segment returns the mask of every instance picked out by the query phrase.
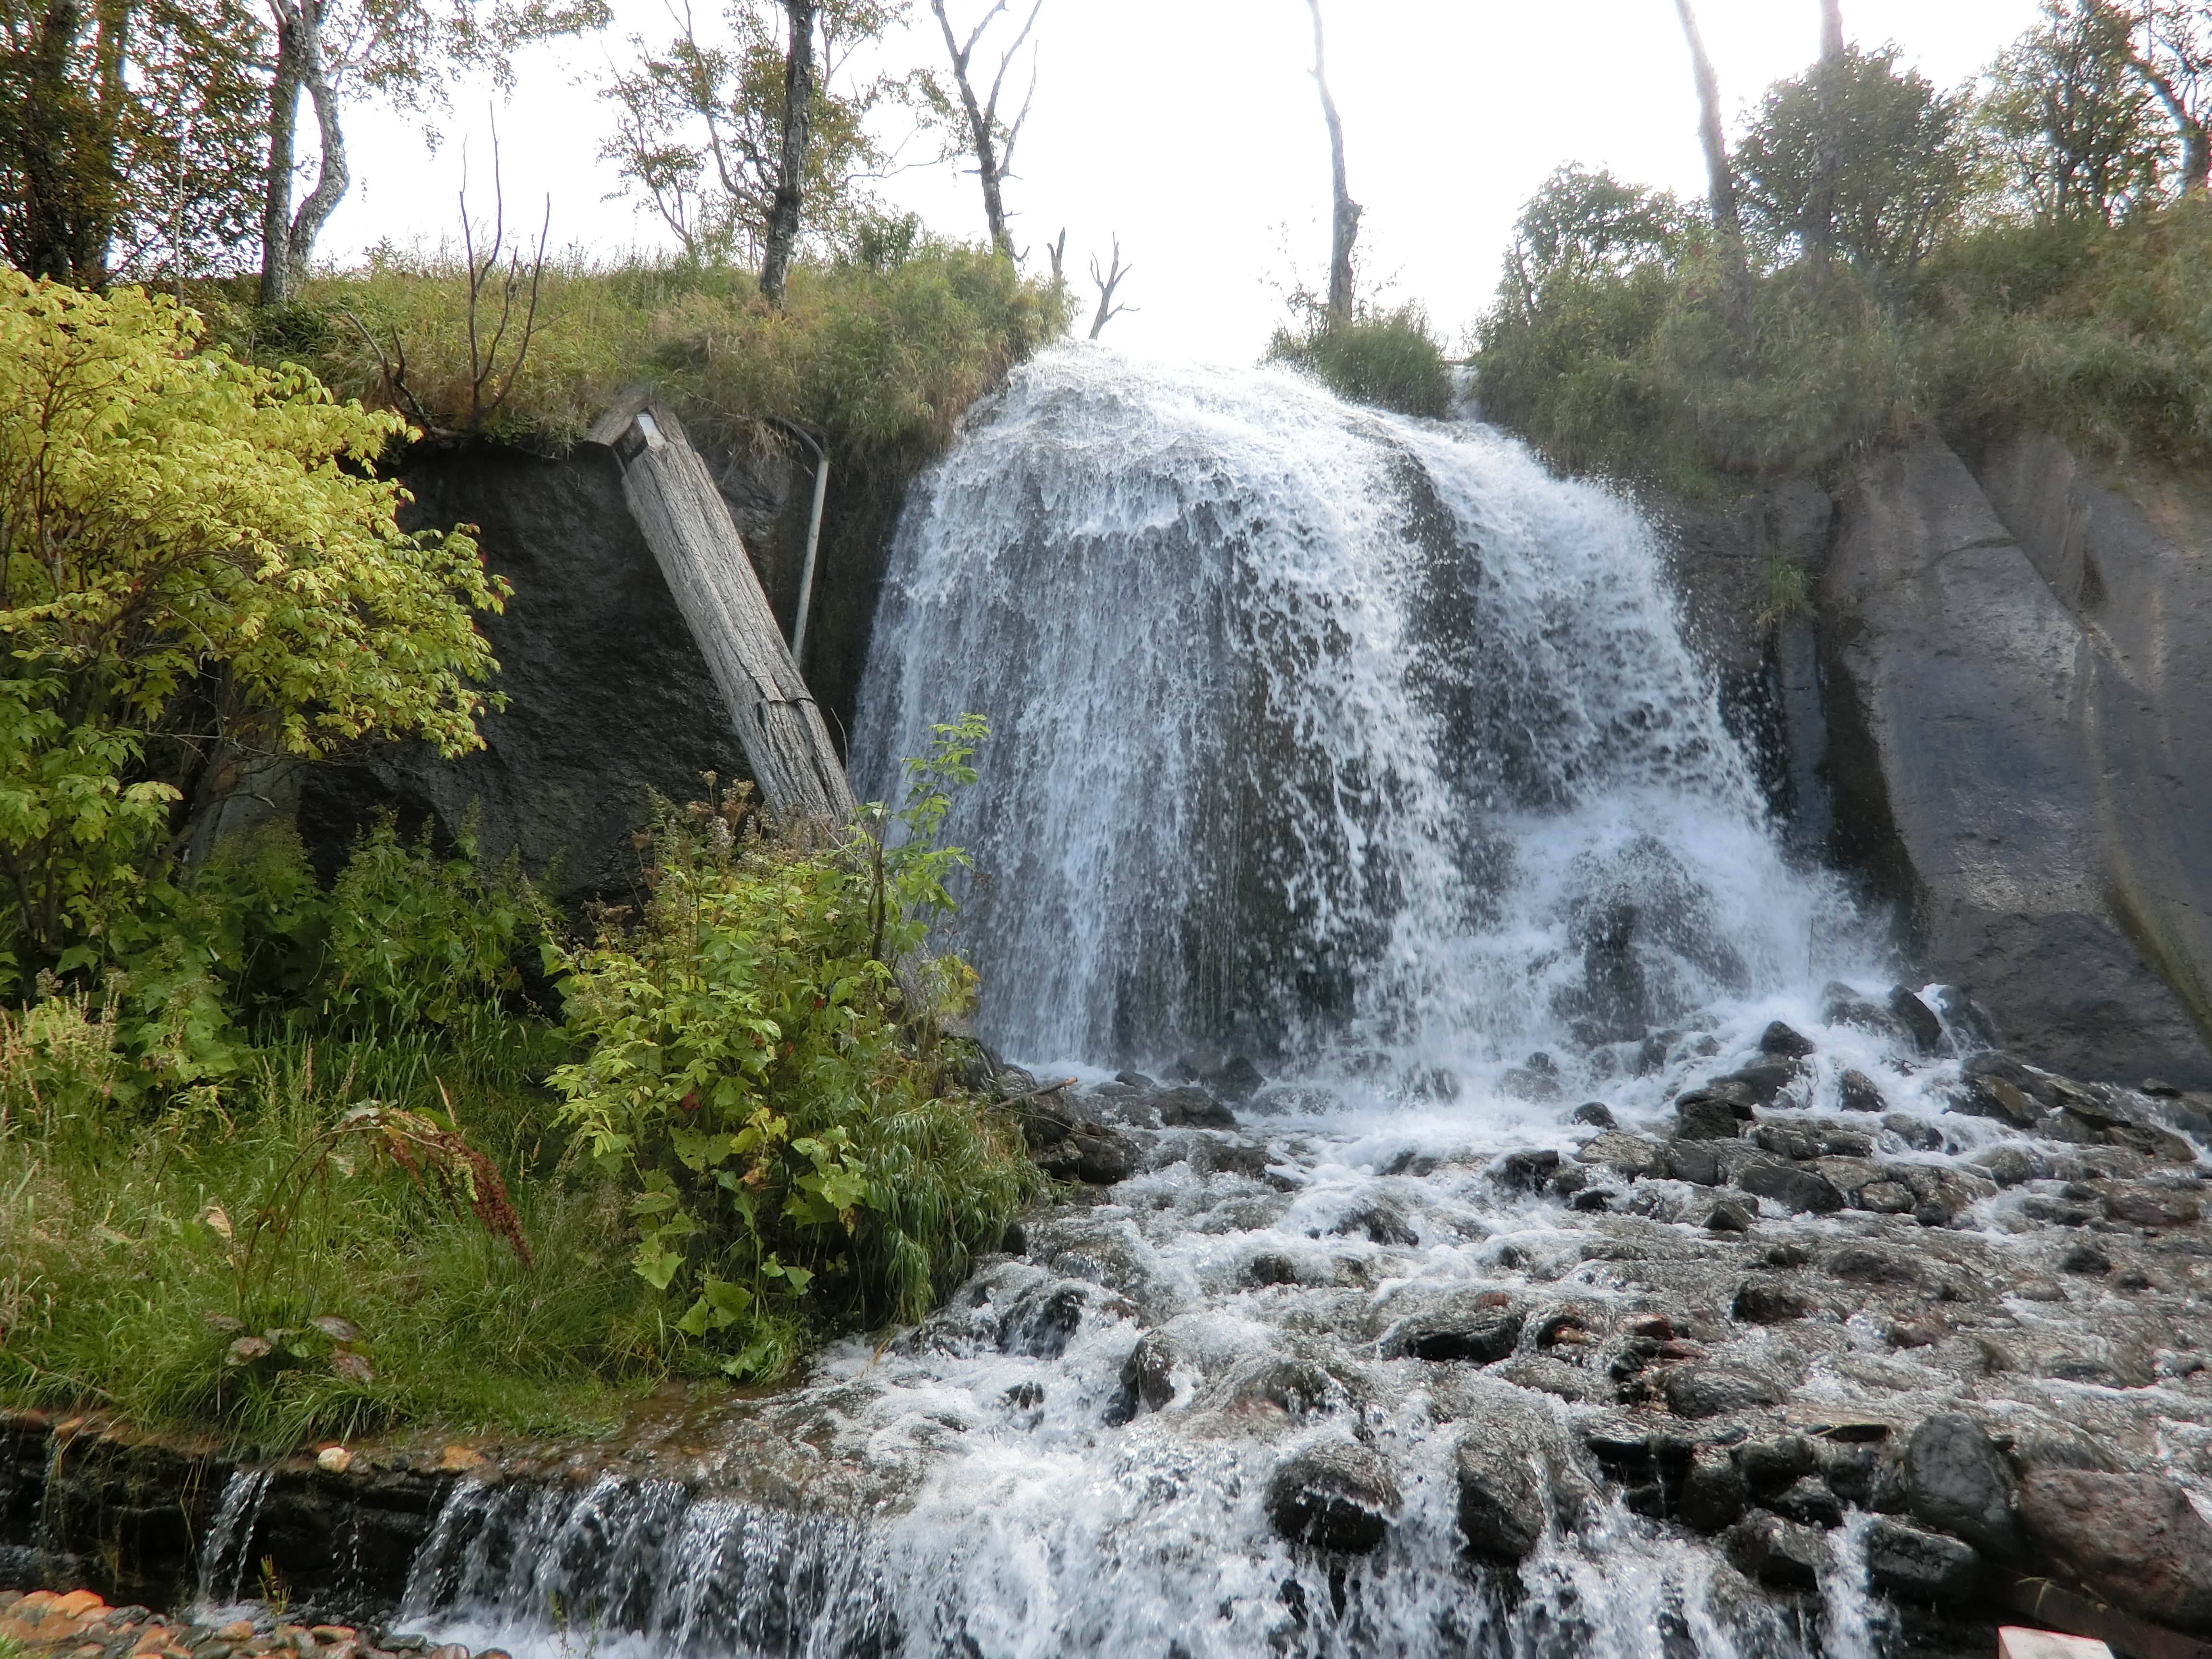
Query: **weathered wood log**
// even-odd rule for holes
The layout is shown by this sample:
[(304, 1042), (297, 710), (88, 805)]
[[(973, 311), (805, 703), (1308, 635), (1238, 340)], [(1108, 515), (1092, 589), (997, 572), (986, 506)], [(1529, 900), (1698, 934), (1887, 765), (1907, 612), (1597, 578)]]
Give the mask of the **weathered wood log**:
[(856, 816), (857, 804), (820, 714), (789, 653), (720, 489), (674, 415), (650, 400), (630, 400), (611, 409), (591, 430), (590, 439), (612, 448), (623, 469), (625, 499), (716, 682), (764, 805), (778, 815), (814, 817), (841, 824)]

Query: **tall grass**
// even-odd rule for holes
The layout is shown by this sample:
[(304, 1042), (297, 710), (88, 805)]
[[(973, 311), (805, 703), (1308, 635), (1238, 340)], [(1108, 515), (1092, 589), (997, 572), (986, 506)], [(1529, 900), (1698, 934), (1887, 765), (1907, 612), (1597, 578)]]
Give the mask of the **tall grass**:
[(1300, 330), (1279, 329), (1271, 341), (1267, 358), (1304, 369), (1346, 400), (1378, 405), (1417, 416), (1441, 418), (1449, 412), (1452, 392), (1451, 372), (1424, 310), (1412, 304), (1389, 311), (1367, 312), (1333, 326), (1323, 315), (1316, 314)]

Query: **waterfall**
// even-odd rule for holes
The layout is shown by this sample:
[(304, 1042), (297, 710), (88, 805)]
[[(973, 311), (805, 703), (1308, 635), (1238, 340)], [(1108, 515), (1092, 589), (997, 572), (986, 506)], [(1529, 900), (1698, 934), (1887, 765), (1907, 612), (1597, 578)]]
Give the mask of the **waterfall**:
[[(854, 768), (864, 794), (891, 799), (933, 725), (975, 710), (994, 727), (947, 834), (974, 854), (957, 941), (982, 972), (981, 1030), (1011, 1055), (1103, 1069), (1213, 1043), (1263, 1060), (1272, 1079), (1230, 1134), (1142, 1133), (1139, 1172), (1091, 1203), (1049, 1206), (918, 1330), (834, 1346), (791, 1390), (729, 1404), (685, 1462), (547, 1486), (463, 1485), (416, 1562), (404, 1623), (541, 1659), (603, 1647), (658, 1655), (1364, 1659), (1853, 1659), (1895, 1648), (1892, 1609), (1867, 1592), (1866, 1515), (1833, 1531), (1814, 1594), (1771, 1595), (1669, 1516), (1660, 1424), (1674, 1423), (1644, 1357), (1780, 1369), (1824, 1410), (1957, 1396), (1958, 1381), (1860, 1326), (1823, 1326), (1817, 1350), (1726, 1311), (1773, 1233), (1716, 1232), (1714, 1181), (1577, 1169), (1575, 1103), (1599, 1096), (1626, 1122), (1652, 1124), (1678, 1091), (1748, 1060), (1778, 1018), (1814, 1039), (1783, 1109), (1881, 1103), (1844, 1142), (1917, 1181), (2002, 1131), (1983, 1119), (1936, 1119), (1957, 1069), (1835, 1012), (1833, 977), (1879, 994), (1881, 955), (1828, 878), (1792, 867), (1680, 629), (1653, 531), (1619, 495), (1552, 476), (1521, 447), (1479, 424), (1419, 422), (1346, 405), (1285, 373), (1151, 366), (1077, 346), (1019, 368), (908, 500), (867, 669)], [(1504, 1571), (1469, 1559), (1461, 1456), (1499, 1432), (1522, 1460), (1558, 1446), (1532, 1555)], [(1307, 1455), (1374, 1468), (1392, 1518), (1372, 1555), (1321, 1551), (1286, 1539), (1269, 1493)], [(1437, 1309), (1510, 1310), (1510, 1356), (1480, 1366), (1412, 1357), (1395, 1335)], [(1565, 1163), (1583, 1188), (1519, 1180), (1501, 1153)], [(1844, 1488), (1871, 1468), (1847, 1436), (1832, 1452)]]
[(994, 728), (946, 833), (975, 859), (956, 941), (984, 970), (980, 1024), (994, 1042), (1030, 1060), (1144, 1064), (1200, 1043), (1310, 1059), (1316, 1051), (1387, 1057), (1400, 1074), (1474, 1076), (1609, 1019), (1591, 1004), (1592, 949), (1632, 955), (1650, 1024), (1803, 978), (1849, 921), (1832, 891), (1786, 867), (1745, 757), (1722, 724), (1714, 689), (1684, 646), (1654, 533), (1630, 504), (1599, 486), (1554, 478), (1521, 446), (1479, 424), (1416, 422), (1345, 404), (1288, 373), (1134, 364), (1100, 348), (1055, 352), (1021, 370), (911, 495), (893, 550), (864, 689), (853, 765), (862, 792), (896, 796), (901, 757), (922, 752), (931, 725), (974, 709)]

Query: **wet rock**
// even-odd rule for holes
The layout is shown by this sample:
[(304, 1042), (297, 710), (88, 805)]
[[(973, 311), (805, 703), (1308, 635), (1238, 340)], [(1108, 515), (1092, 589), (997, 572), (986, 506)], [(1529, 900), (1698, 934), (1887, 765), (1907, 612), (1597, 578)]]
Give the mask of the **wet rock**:
[(1081, 1322), (1085, 1309), (1085, 1293), (1081, 1286), (1066, 1284), (1041, 1286), (1019, 1297), (1000, 1324), (999, 1344), (1003, 1352), (1032, 1358), (1055, 1358), (1062, 1355)]
[(1750, 1230), (1755, 1219), (1755, 1213), (1750, 1206), (1737, 1200), (1723, 1199), (1717, 1202), (1708, 1215), (1705, 1225), (1708, 1231), (1721, 1233), (1744, 1233)]
[(1815, 1470), (1815, 1459), (1809, 1442), (1802, 1435), (1786, 1434), (1751, 1441), (1744, 1444), (1737, 1456), (1753, 1497), (1764, 1503)]
[(2093, 1244), (2081, 1243), (2070, 1248), (2060, 1262), (2061, 1271), (2069, 1273), (2099, 1277), (2110, 1273), (2112, 1264), (2109, 1256)]
[(1767, 1055), (1787, 1060), (1801, 1060), (1812, 1054), (1816, 1048), (1813, 1042), (1784, 1022), (1777, 1020), (1770, 1023), (1762, 1034), (1758, 1045), (1759, 1052)]
[(1816, 1530), (1768, 1512), (1754, 1512), (1730, 1528), (1724, 1546), (1729, 1563), (1747, 1576), (1780, 1588), (1810, 1589), (1817, 1587), (1820, 1574), (1830, 1567), (1833, 1559), (1824, 1536)]
[(1674, 1133), (1677, 1139), (1692, 1141), (1734, 1139), (1738, 1137), (1743, 1126), (1752, 1115), (1748, 1108), (1741, 1108), (1724, 1097), (1706, 1090), (1680, 1096), (1676, 1103), (1677, 1118)]
[[(1092, 1121), (1059, 1092), (1028, 1093), (1017, 1088), (1011, 1105), (1035, 1162), (1048, 1176), (1095, 1185), (1113, 1185), (1133, 1174), (1138, 1162), (1136, 1143), (1125, 1133)], [(1002, 1085), (1014, 1070), (1008, 1067), (1000, 1074)]]
[(1560, 1098), (1561, 1088), (1557, 1063), (1549, 1054), (1540, 1052), (1530, 1055), (1522, 1066), (1509, 1069), (1499, 1080), (1501, 1091), (1510, 1097), (1537, 1103), (1551, 1103)]
[(1504, 1361), (1495, 1374), (1516, 1386), (1577, 1403), (1597, 1404), (1611, 1401), (1612, 1391), (1601, 1379), (1580, 1367), (1549, 1355), (1519, 1355)]
[(2203, 1206), (2195, 1198), (2177, 1190), (2145, 1185), (2116, 1188), (2104, 1195), (2103, 1208), (2107, 1218), (2136, 1226), (2156, 1229), (2185, 1226), (2200, 1219)]
[(2037, 1469), (2021, 1480), (2019, 1513), (2033, 1541), (2094, 1591), (2128, 1611), (2160, 1625), (2194, 1634), (2212, 1633), (2212, 1529), (2179, 1486), (2160, 1476), (2067, 1469)]
[(1911, 1188), (1899, 1182), (1884, 1179), (1869, 1182), (1853, 1195), (1855, 1204), (1859, 1207), (1876, 1213), (1894, 1214), (1911, 1213), (1917, 1202)]
[(1784, 1392), (1773, 1378), (1747, 1368), (1722, 1364), (1707, 1364), (1671, 1367), (1667, 1371), (1662, 1389), (1668, 1407), (1678, 1416), (1695, 1419), (1738, 1413), (1753, 1408), (1780, 1404)]
[(2050, 1176), (2048, 1161), (2021, 1146), (2008, 1145), (1987, 1150), (1974, 1156), (1972, 1161), (2001, 1188), (2008, 1188)]
[(1747, 1482), (1735, 1460), (1723, 1447), (1699, 1446), (1683, 1480), (1677, 1510), (1680, 1518), (1692, 1528), (1709, 1534), (1722, 1532), (1742, 1519), (1748, 1504)]
[(1821, 1016), (1824, 1024), (1850, 1025), (1890, 1042), (1910, 1042), (1910, 1034), (1893, 1014), (1840, 981), (1832, 981), (1824, 988)]
[(1201, 1087), (1180, 1087), (1155, 1095), (1151, 1103), (1163, 1127), (1230, 1130), (1237, 1127), (1236, 1117), (1229, 1107)]
[(1468, 1432), (1455, 1453), (1458, 1525), (1469, 1553), (1480, 1559), (1506, 1565), (1516, 1565), (1533, 1553), (1543, 1537), (1547, 1520), (1545, 1484), (1529, 1449), (1509, 1435), (1484, 1425)]
[(1615, 1131), (1601, 1133), (1577, 1150), (1576, 1160), (1585, 1164), (1605, 1166), (1632, 1179), (1662, 1172), (1665, 1153), (1658, 1142)]
[(1759, 1123), (1753, 1132), (1753, 1143), (1773, 1156), (1795, 1161), (1809, 1161), (1821, 1156), (1821, 1139), (1810, 1125), (1778, 1121)]
[(1431, 1362), (1460, 1361), (1479, 1364), (1492, 1364), (1507, 1358), (1516, 1346), (1526, 1317), (1523, 1308), (1469, 1295), (1408, 1316), (1392, 1328), (1382, 1341), (1385, 1358), (1411, 1358)]
[(1959, 1050), (1969, 1052), (1996, 1048), (2000, 1044), (2000, 1033), (1994, 1017), (1964, 988), (1945, 984), (1936, 988), (1935, 1008)]
[(1872, 1079), (1856, 1068), (1846, 1068), (1838, 1079), (1839, 1101), (1844, 1109), (1868, 1113), (1879, 1113), (1886, 1110), (1887, 1103), (1881, 1090)]
[(1560, 1160), (1558, 1152), (1547, 1149), (1540, 1151), (1525, 1151), (1506, 1154), (1492, 1170), (1492, 1179), (1505, 1190), (1519, 1193), (1540, 1192), (1559, 1170)]
[(1358, 1553), (1370, 1553), (1382, 1542), (1402, 1501), (1387, 1465), (1375, 1452), (1350, 1441), (1335, 1441), (1307, 1449), (1284, 1461), (1271, 1480), (1267, 1502), (1269, 1517), (1277, 1532), (1286, 1540), (1326, 1550)]
[(1887, 1000), (1887, 1010), (1909, 1035), (1919, 1054), (1927, 1057), (1941, 1054), (1946, 1043), (1942, 1024), (1934, 1010), (1908, 988), (1899, 985), (1892, 988)]
[(1757, 1062), (1715, 1079), (1705, 1086), (1711, 1091), (1731, 1087), (1753, 1108), (1771, 1107), (1782, 1094), (1805, 1076), (1805, 1068), (1799, 1061), (1773, 1058)]
[(1740, 1172), (1736, 1184), (1756, 1197), (1773, 1201), (1790, 1213), (1832, 1214), (1846, 1207), (1844, 1197), (1827, 1179), (1811, 1170), (1788, 1164), (1777, 1164), (1752, 1166)]
[(1142, 1336), (1121, 1366), (1118, 1378), (1118, 1393), (1107, 1409), (1106, 1420), (1111, 1426), (1127, 1424), (1145, 1410), (1158, 1411), (1172, 1402), (1175, 1391), (1171, 1374), (1174, 1356), (1164, 1337), (1155, 1330)]
[(1745, 1279), (1738, 1288), (1732, 1304), (1731, 1316), (1739, 1322), (1765, 1325), (1781, 1323), (1802, 1318), (1811, 1306), (1808, 1297), (1781, 1280), (1763, 1276)]
[(1843, 1504), (1824, 1479), (1816, 1474), (1807, 1474), (1765, 1502), (1765, 1506), (1787, 1519), (1829, 1530), (1843, 1523)]
[(1591, 1100), (1577, 1106), (1569, 1116), (1570, 1122), (1588, 1125), (1604, 1129), (1618, 1127), (1616, 1117), (1604, 1103)]
[(1850, 1283), (1874, 1285), (1911, 1286), (1919, 1284), (1920, 1273), (1913, 1263), (1903, 1257), (1872, 1245), (1855, 1243), (1844, 1246), (1831, 1254), (1821, 1265), (1829, 1275)]
[(1926, 1419), (1914, 1431), (1907, 1445), (1905, 1470), (1910, 1513), (1925, 1525), (1961, 1537), (1986, 1556), (2008, 1560), (2020, 1555), (2023, 1540), (2013, 1510), (2012, 1479), (2000, 1455), (1978, 1422), (1960, 1413), (1942, 1413)]
[(1711, 1188), (1725, 1183), (1729, 1174), (1711, 1142), (1698, 1139), (1675, 1139), (1665, 1147), (1665, 1174), (1671, 1179)]
[(1884, 1516), (1870, 1524), (1865, 1539), (1869, 1576), (1877, 1587), (1895, 1596), (1928, 1604), (1960, 1604), (1972, 1601), (1979, 1588), (1980, 1562), (1973, 1549), (1959, 1540), (1915, 1528)]
[(1293, 1285), (1301, 1283), (1301, 1276), (1296, 1264), (1287, 1256), (1276, 1253), (1264, 1253), (1253, 1257), (1244, 1266), (1242, 1275), (1247, 1282), (1256, 1286)]
[(1354, 1206), (1331, 1229), (1336, 1235), (1363, 1236), (1376, 1245), (1389, 1247), (1411, 1247), (1419, 1243), (1419, 1235), (1401, 1208), (1387, 1200), (1375, 1200)]
[(1890, 1114), (1883, 1118), (1882, 1127), (1887, 1133), (1896, 1135), (1904, 1145), (1914, 1150), (1924, 1152), (1940, 1152), (1945, 1145), (1942, 1131), (1924, 1120), (1901, 1114)]
[(1145, 1091), (1152, 1091), (1157, 1090), (1158, 1086), (1155, 1080), (1143, 1073), (1130, 1070), (1123, 1070), (1115, 1074), (1115, 1081), (1124, 1086)]

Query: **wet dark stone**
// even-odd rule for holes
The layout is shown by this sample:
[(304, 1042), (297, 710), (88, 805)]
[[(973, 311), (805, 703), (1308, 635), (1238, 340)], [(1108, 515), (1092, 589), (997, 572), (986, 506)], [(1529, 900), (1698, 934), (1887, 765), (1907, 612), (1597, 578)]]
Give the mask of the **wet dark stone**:
[(1714, 1080), (1709, 1089), (1733, 1084), (1742, 1090), (1754, 1107), (1765, 1108), (1805, 1074), (1803, 1065), (1793, 1060), (1771, 1059), (1756, 1062)]
[(1255, 1256), (1244, 1266), (1243, 1275), (1249, 1283), (1261, 1286), (1299, 1284), (1300, 1277), (1295, 1264), (1287, 1257), (1279, 1254), (1268, 1253)]
[(1610, 1201), (1607, 1194), (1601, 1190), (1585, 1189), (1576, 1193), (1570, 1200), (1570, 1208), (1578, 1212), (1589, 1213), (1604, 1213), (1610, 1210)]
[(1557, 1151), (1548, 1149), (1539, 1151), (1523, 1151), (1508, 1154), (1492, 1169), (1492, 1178), (1505, 1190), (1530, 1194), (1541, 1190), (1559, 1169), (1560, 1157)]
[(2046, 1110), (2055, 1108), (2059, 1101), (2052, 1088), (2052, 1079), (2010, 1054), (1999, 1051), (1977, 1054), (1966, 1060), (1960, 1069), (1960, 1087), (1951, 1101), (1950, 1110), (1966, 1115), (1989, 1117), (2020, 1128), (2032, 1128), (2040, 1122)]
[(2094, 1276), (2100, 1276), (2111, 1273), (2112, 1264), (2109, 1256), (2092, 1244), (2084, 1243), (2073, 1245), (2060, 1263), (2062, 1271), (2070, 1273)]
[(1908, 1443), (1905, 1468), (1911, 1514), (1923, 1524), (1962, 1538), (1985, 1555), (2008, 1560), (2021, 1554), (2022, 1541), (2012, 1505), (2012, 1480), (2000, 1455), (1979, 1425), (1969, 1417), (1955, 1413), (1931, 1416), (1916, 1429)]
[(1462, 1439), (1455, 1455), (1458, 1524), (1469, 1553), (1481, 1559), (1516, 1565), (1534, 1552), (1544, 1535), (1547, 1522), (1544, 1487), (1528, 1449), (1489, 1426), (1480, 1426)]
[(1419, 1244), (1419, 1235), (1402, 1212), (1389, 1202), (1376, 1200), (1356, 1206), (1341, 1218), (1331, 1231), (1339, 1235), (1364, 1235), (1373, 1243), (1382, 1246), (1409, 1247)]
[(1172, 1401), (1175, 1389), (1171, 1376), (1173, 1355), (1164, 1338), (1155, 1330), (1141, 1337), (1120, 1370), (1117, 1395), (1109, 1407), (1105, 1420), (1113, 1426), (1126, 1424), (1145, 1410), (1161, 1410)]
[(1674, 1136), (1681, 1140), (1723, 1140), (1737, 1139), (1749, 1112), (1740, 1109), (1724, 1097), (1707, 1091), (1683, 1095), (1676, 1103), (1677, 1120)]
[(1909, 1036), (1895, 1016), (1842, 981), (1831, 981), (1823, 988), (1822, 1022), (1830, 1024), (1848, 1024), (1890, 1040), (1910, 1041)]
[(1765, 1278), (1747, 1279), (1738, 1288), (1731, 1307), (1732, 1317), (1740, 1322), (1765, 1325), (1785, 1322), (1802, 1317), (1811, 1306), (1809, 1299), (1796, 1289), (1778, 1280)]
[(1973, 1162), (2002, 1188), (2050, 1176), (2048, 1162), (2023, 1147), (2005, 1145), (1975, 1156)]
[(1728, 1170), (1717, 1150), (1710, 1142), (1695, 1139), (1678, 1139), (1668, 1144), (1666, 1149), (1666, 1172), (1672, 1179), (1711, 1188), (1726, 1183)]
[(1352, 1442), (1331, 1442), (1293, 1455), (1279, 1468), (1270, 1484), (1267, 1511), (1277, 1532), (1289, 1540), (1326, 1550), (1358, 1553), (1370, 1553), (1382, 1542), (1402, 1500), (1383, 1460), (1367, 1449)]
[(1758, 1125), (1753, 1132), (1752, 1140), (1763, 1150), (1780, 1158), (1802, 1162), (1819, 1158), (1824, 1151), (1821, 1137), (1812, 1125), (1772, 1120)]
[(1163, 1127), (1223, 1129), (1235, 1129), (1237, 1121), (1230, 1108), (1204, 1089), (1187, 1086), (1164, 1091), (1156, 1096), (1151, 1103)]
[(1907, 1286), (1919, 1283), (1919, 1273), (1911, 1261), (1869, 1244), (1849, 1244), (1831, 1254), (1821, 1265), (1829, 1275), (1851, 1283)]
[(1780, 1588), (1810, 1589), (1817, 1587), (1820, 1573), (1832, 1565), (1832, 1557), (1822, 1533), (1771, 1513), (1753, 1512), (1730, 1529), (1724, 1544), (1729, 1563), (1748, 1577)]
[[(1029, 1095), (1015, 1102), (1012, 1109), (1037, 1168), (1051, 1177), (1096, 1185), (1112, 1185), (1127, 1178), (1136, 1170), (1137, 1146), (1125, 1133), (1095, 1121), (1058, 1091)], [(1012, 1067), (1000, 1073), (1001, 1087), (1007, 1087)], [(1024, 1087), (1012, 1087), (1013, 1094), (1026, 1094)]]
[(1722, 1532), (1742, 1518), (1747, 1507), (1747, 1483), (1735, 1459), (1723, 1447), (1699, 1447), (1683, 1480), (1677, 1511), (1681, 1521), (1697, 1530), (1709, 1534)]
[(1763, 1032), (1758, 1045), (1761, 1054), (1789, 1060), (1801, 1060), (1812, 1054), (1816, 1048), (1813, 1042), (1784, 1022), (1777, 1020), (1771, 1023)]
[(1827, 1529), (1841, 1525), (1843, 1518), (1843, 1504), (1824, 1480), (1817, 1474), (1808, 1474), (1766, 1501), (1766, 1507), (1792, 1521)]
[(1840, 1104), (1846, 1110), (1869, 1113), (1886, 1111), (1887, 1103), (1878, 1085), (1863, 1073), (1855, 1068), (1847, 1068), (1842, 1073), (1838, 1080)]
[(1898, 1597), (1929, 1603), (1965, 1603), (1973, 1599), (1979, 1587), (1980, 1562), (1973, 1548), (1956, 1539), (1923, 1530), (1885, 1516), (1873, 1522), (1866, 1535), (1868, 1574), (1877, 1587)]
[(1715, 1204), (1705, 1224), (1707, 1230), (1714, 1232), (1734, 1233), (1747, 1233), (1755, 1222), (1755, 1215), (1751, 1207), (1740, 1200), (1724, 1198)]
[(1815, 1457), (1809, 1443), (1802, 1435), (1789, 1434), (1747, 1442), (1737, 1455), (1747, 1482), (1754, 1497), (1764, 1502), (1815, 1470)]
[(1901, 1114), (1891, 1114), (1884, 1117), (1882, 1127), (1886, 1132), (1897, 1135), (1905, 1145), (1914, 1150), (1927, 1152), (1941, 1152), (1945, 1143), (1942, 1133), (1936, 1126), (1924, 1120)]
[(1832, 1214), (1845, 1207), (1844, 1197), (1831, 1182), (1814, 1170), (1787, 1164), (1755, 1164), (1740, 1172), (1737, 1185), (1758, 1197), (1771, 1200), (1792, 1213)]
[(1006, 1353), (1041, 1358), (1056, 1358), (1062, 1355), (1081, 1322), (1085, 1304), (1083, 1291), (1078, 1286), (1064, 1285), (1043, 1292), (1032, 1291), (1019, 1297), (1001, 1322), (999, 1338), (1000, 1349)]
[(2184, 1226), (2196, 1222), (2202, 1216), (2202, 1206), (2195, 1198), (2173, 1189), (2146, 1186), (2118, 1187), (2105, 1195), (2103, 1207), (2107, 1218), (2147, 1228), (2160, 1229)]
[(1158, 1086), (1153, 1079), (1131, 1069), (1116, 1073), (1115, 1081), (1125, 1086), (1146, 1091), (1155, 1091)]
[(1729, 1414), (1755, 1407), (1780, 1404), (1784, 1393), (1773, 1378), (1747, 1369), (1718, 1364), (1674, 1366), (1667, 1371), (1662, 1390), (1669, 1408), (1678, 1416), (1692, 1419)]
[(1948, 1028), (1955, 1044), (1963, 1051), (1989, 1049), (2001, 1045), (2001, 1033), (1993, 1015), (1962, 988), (1947, 985), (1937, 988), (1935, 996), (1936, 1010)]
[(1591, 1101), (1577, 1107), (1570, 1115), (1569, 1121), (1575, 1123), (1589, 1125), (1605, 1129), (1617, 1128), (1617, 1121), (1608, 1107), (1601, 1102)]
[(1892, 988), (1887, 999), (1887, 1008), (1906, 1030), (1921, 1055), (1935, 1055), (1942, 1051), (1946, 1043), (1942, 1023), (1934, 1011), (1913, 992), (1902, 985)]
[(1395, 1328), (1383, 1347), (1386, 1357), (1407, 1357), (1431, 1362), (1463, 1362), (1486, 1365), (1504, 1359), (1516, 1349), (1525, 1320), (1525, 1310), (1516, 1305), (1483, 1305), (1472, 1297), (1462, 1303), (1412, 1316)]

